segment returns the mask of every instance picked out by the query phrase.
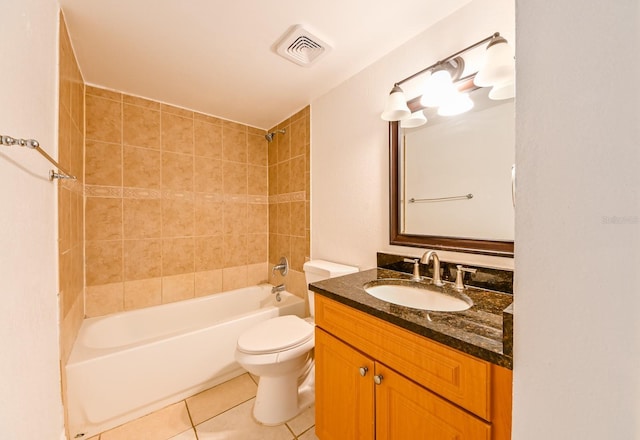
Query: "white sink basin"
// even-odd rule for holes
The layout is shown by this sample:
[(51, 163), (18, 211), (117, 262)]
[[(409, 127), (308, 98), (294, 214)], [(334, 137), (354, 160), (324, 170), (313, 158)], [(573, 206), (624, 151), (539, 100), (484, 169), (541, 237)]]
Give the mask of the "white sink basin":
[(386, 283), (379, 281), (375, 281), (364, 285), (364, 290), (370, 295), (381, 300), (398, 305), (424, 310), (435, 311), (443, 311), (447, 312), (462, 311), (469, 309), (474, 304), (466, 295), (454, 296), (435, 290), (437, 287), (417, 283), (407, 284)]

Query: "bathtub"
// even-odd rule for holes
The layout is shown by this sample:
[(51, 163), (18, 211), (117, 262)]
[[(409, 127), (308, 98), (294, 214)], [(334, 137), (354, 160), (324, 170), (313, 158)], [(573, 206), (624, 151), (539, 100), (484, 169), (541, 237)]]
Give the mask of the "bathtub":
[(70, 438), (86, 438), (171, 404), (244, 373), (243, 369), (233, 360), (237, 338), (243, 331), (256, 323), (275, 316), (293, 314), (304, 317), (304, 300), (287, 292), (282, 292), (280, 303), (271, 292), (272, 285), (264, 284), (199, 298), (84, 320), (66, 366), (68, 421)]

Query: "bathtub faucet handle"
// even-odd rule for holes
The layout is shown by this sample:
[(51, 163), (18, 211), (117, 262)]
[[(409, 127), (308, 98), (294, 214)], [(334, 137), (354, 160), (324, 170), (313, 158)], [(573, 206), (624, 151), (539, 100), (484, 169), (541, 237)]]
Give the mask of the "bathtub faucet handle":
[(272, 271), (272, 273), (274, 276), (276, 271), (280, 271), (281, 276), (286, 276), (288, 272), (289, 266), (287, 258), (284, 256), (280, 258), (279, 263), (273, 266)]

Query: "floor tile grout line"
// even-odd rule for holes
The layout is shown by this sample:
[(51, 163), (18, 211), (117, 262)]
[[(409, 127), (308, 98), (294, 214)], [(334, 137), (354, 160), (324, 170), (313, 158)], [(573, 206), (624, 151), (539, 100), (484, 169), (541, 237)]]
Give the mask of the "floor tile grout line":
[[(254, 395), (254, 396), (230, 407), (219, 413), (200, 422), (198, 425), (193, 425), (193, 421), (192, 424), (194, 428), (194, 429), (198, 426), (213, 419), (226, 413), (237, 407), (242, 405), (248, 402), (253, 399), (257, 396)], [(188, 409), (188, 405), (187, 403), (187, 407)]]
[(197, 431), (193, 422), (193, 419), (190, 413), (189, 407), (187, 403), (187, 399), (184, 399), (183, 401), (185, 405), (189, 419), (191, 425), (191, 429), (192, 429), (196, 438), (196, 440), (199, 440), (198, 436)]

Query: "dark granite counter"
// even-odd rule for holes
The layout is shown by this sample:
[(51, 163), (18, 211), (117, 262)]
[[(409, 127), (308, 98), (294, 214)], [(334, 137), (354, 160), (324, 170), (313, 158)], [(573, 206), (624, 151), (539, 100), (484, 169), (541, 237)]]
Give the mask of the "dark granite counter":
[[(475, 303), (470, 309), (459, 312), (439, 312), (420, 310), (388, 303), (366, 293), (363, 287), (365, 283), (381, 279), (396, 279), (410, 280), (411, 276), (405, 273), (378, 268), (313, 283), (309, 286), (310, 290), (351, 307), (458, 350), (503, 367), (512, 368), (512, 315), (507, 312), (503, 318), (503, 312), (512, 303), (513, 297), (509, 294), (469, 287), (463, 292)], [(451, 284), (447, 283), (444, 289), (455, 294)]]

